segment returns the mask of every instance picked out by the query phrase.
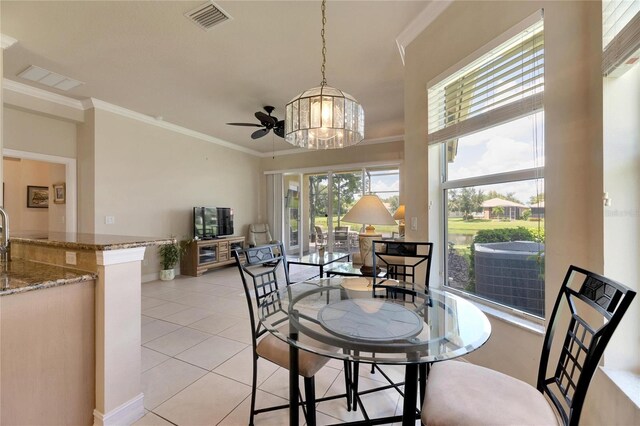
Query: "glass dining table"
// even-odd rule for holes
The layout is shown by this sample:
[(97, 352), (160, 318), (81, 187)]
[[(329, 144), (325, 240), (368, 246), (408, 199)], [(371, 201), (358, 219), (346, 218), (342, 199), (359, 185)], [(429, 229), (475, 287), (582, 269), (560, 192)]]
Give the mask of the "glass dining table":
[[(328, 357), (358, 363), (405, 366), (404, 395), (402, 425), (414, 425), (420, 414), (416, 409), (418, 389), (418, 369), (422, 372), (427, 364), (464, 356), (482, 346), (490, 338), (491, 326), (485, 314), (469, 301), (448, 292), (435, 289), (413, 289), (413, 284), (390, 280), (385, 282), (386, 286), (373, 293), (370, 280), (366, 278), (333, 277), (296, 283), (275, 291), (265, 298), (258, 308), (260, 321), (271, 334), (288, 343), (290, 352), (290, 425), (298, 425), (298, 351), (302, 350)], [(389, 421), (398, 421), (397, 417), (389, 417)], [(381, 418), (374, 422), (380, 425)]]

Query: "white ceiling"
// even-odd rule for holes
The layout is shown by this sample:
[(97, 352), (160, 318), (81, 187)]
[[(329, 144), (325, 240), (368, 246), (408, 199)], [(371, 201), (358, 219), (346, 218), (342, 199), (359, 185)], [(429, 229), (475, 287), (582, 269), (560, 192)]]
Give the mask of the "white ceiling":
[[(182, 15), (205, 1), (116, 1), (40, 2), (3, 0), (0, 4), (2, 33), (19, 41), (4, 52), (4, 77), (78, 99), (92, 97), (173, 123), (259, 152), (270, 152), (273, 146), (272, 135), (253, 141), (250, 137), (253, 128), (226, 126), (226, 122), (257, 122), (252, 115), (266, 105), (276, 106), (274, 114), (282, 120), (285, 104), (303, 90), (319, 85), (321, 80), (320, 1), (221, 1), (216, 3), (233, 18), (206, 33)], [(330, 1), (327, 5), (327, 79), (329, 84), (355, 96), (364, 107), (366, 119), (365, 136), (367, 140), (400, 136), (404, 134), (403, 97), (403, 67), (395, 39), (427, 5), (429, 1)], [(36, 65), (86, 83), (68, 92), (59, 91), (16, 77), (30, 65)], [(274, 137), (276, 150), (293, 148), (280, 138)]]

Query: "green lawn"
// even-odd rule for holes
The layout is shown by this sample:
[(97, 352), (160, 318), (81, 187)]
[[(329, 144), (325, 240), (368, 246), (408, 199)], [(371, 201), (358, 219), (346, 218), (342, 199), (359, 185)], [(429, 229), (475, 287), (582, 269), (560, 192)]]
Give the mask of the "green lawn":
[(448, 221), (448, 234), (469, 235), (475, 235), (479, 230), (524, 227), (528, 229), (537, 229), (539, 225), (544, 229), (544, 222), (518, 220), (508, 221), (504, 221), (484, 219), (475, 219), (471, 221), (464, 221), (460, 218), (450, 218)]

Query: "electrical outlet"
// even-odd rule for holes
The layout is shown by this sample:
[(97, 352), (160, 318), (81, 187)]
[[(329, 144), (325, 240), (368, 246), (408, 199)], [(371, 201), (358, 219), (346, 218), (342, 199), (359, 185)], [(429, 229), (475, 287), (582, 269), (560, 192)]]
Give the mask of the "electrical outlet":
[(115, 223), (115, 217), (113, 216), (105, 216), (105, 224), (110, 225)]
[(73, 265), (77, 265), (77, 259), (76, 252), (65, 252), (65, 260), (66, 264)]

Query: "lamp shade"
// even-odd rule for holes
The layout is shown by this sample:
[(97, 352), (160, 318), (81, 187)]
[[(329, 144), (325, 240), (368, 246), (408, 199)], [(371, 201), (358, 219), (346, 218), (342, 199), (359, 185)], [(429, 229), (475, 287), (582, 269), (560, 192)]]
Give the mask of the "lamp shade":
[(342, 219), (344, 221), (348, 222), (375, 225), (396, 225), (395, 221), (380, 199), (377, 195), (370, 194), (362, 196)]
[(338, 89), (326, 85), (322, 85), (303, 92), (297, 96), (286, 105), (285, 120), (285, 140), (292, 145), (309, 149), (334, 149), (347, 147), (358, 143), (364, 139), (364, 112), (362, 106), (350, 95)]
[(397, 220), (404, 220), (405, 218), (405, 205), (401, 204), (396, 211), (393, 216), (394, 219)]

